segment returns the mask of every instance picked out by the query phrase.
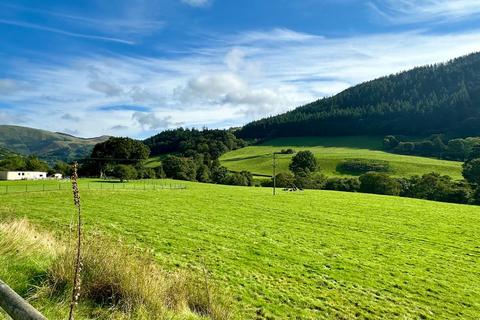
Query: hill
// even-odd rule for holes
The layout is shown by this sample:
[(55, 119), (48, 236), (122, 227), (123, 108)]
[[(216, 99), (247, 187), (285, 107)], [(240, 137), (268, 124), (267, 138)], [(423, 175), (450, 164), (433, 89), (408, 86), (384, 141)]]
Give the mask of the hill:
[(14, 153), (7, 149), (1, 146), (0, 147), (0, 159), (1, 159), (7, 156), (11, 155), (15, 154)]
[[(237, 171), (246, 170), (258, 175), (272, 175), (272, 153), (290, 148), (296, 151), (309, 150), (314, 153), (318, 161), (321, 172), (329, 176), (349, 176), (337, 170), (337, 166), (343, 161), (349, 159), (365, 159), (387, 161), (391, 168), (390, 175), (397, 177), (406, 177), (425, 174), (434, 171), (444, 175), (448, 175), (455, 179), (461, 179), (461, 162), (441, 160), (430, 158), (393, 154), (382, 151), (382, 137), (370, 136), (357, 136), (353, 137), (309, 137), (279, 138), (267, 141), (259, 145), (251, 146), (226, 153), (220, 158), (221, 164), (230, 170)], [(293, 155), (281, 154), (277, 156), (277, 172), (287, 172), (289, 164)]]
[(35, 154), (40, 158), (51, 163), (57, 160), (69, 161), (81, 159), (90, 154), (95, 144), (104, 141), (109, 138), (105, 136), (94, 138), (79, 138), (71, 135), (26, 127), (6, 125), (0, 125), (0, 146), (19, 154), (26, 155)]
[(397, 134), (422, 136), (438, 133), (443, 133), (453, 136), (480, 136), (480, 53), (476, 53), (441, 64), (419, 67), (412, 70), (366, 82), (348, 89), (332, 97), (324, 98), (286, 113), (252, 122), (244, 126), (237, 134), (242, 138), (263, 138), (301, 136), (331, 136), (376, 134), (380, 135)]
[[(419, 200), (362, 194), (323, 191), (281, 192), (273, 198), (269, 189), (233, 187), (185, 182), (186, 190), (144, 190), (143, 182), (132, 191), (133, 182), (126, 185), (130, 189), (112, 189), (113, 183), (105, 183), (103, 190), (88, 190), (88, 183), (94, 184), (93, 179), (80, 182), (86, 234), (102, 234), (121, 239), (123, 243), (152, 254), (156, 263), (167, 270), (208, 270), (209, 285), (224, 288), (232, 299), (239, 319), (350, 319), (354, 318), (383, 319), (476, 319), (480, 313), (480, 279), (478, 271), (480, 241), (477, 230), (480, 220), (477, 207), (431, 202)], [(32, 222), (67, 238), (71, 217), (66, 211), (73, 210), (70, 190), (29, 193), (21, 197), (0, 195), (0, 220), (9, 217), (26, 217)], [(14, 269), (15, 280), (8, 271), (16, 259), (10, 259), (0, 264), (0, 278), (8, 277), (15, 287), (25, 288), (25, 294), (34, 294), (45, 264), (41, 259)], [(48, 303), (33, 299), (33, 303), (52, 318), (62, 318), (56, 311), (67, 306), (63, 300), (55, 297)], [(78, 319), (94, 318), (89, 308), (98, 315), (99, 308), (82, 303)], [(81, 288), (88, 285), (85, 278)]]

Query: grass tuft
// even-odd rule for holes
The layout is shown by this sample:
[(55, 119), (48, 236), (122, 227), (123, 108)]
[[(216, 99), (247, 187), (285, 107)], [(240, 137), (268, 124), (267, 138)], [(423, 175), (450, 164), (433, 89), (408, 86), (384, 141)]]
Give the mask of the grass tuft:
[[(118, 243), (97, 236), (84, 241), (82, 260), (83, 264), (82, 275), (82, 296), (88, 303), (112, 310), (120, 311), (130, 318), (134, 318), (140, 314), (147, 318), (156, 318), (161, 315), (165, 317), (170, 314), (195, 315), (204, 316), (213, 319), (230, 319), (230, 314), (223, 301), (212, 306), (208, 305), (203, 285), (199, 280), (185, 272), (166, 272), (159, 268), (152, 259), (132, 252), (127, 248)], [(49, 285), (52, 289), (52, 294), (60, 295), (70, 291), (72, 287), (73, 263), (71, 257), (74, 252), (74, 248), (67, 250), (55, 260), (49, 272)]]

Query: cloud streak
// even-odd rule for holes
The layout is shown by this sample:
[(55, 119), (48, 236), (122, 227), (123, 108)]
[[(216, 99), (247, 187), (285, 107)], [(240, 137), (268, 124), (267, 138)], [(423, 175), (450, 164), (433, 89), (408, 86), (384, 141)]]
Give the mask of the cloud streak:
[(42, 31), (59, 34), (62, 35), (72, 37), (104, 41), (120, 43), (134, 46), (135, 42), (127, 40), (117, 38), (86, 34), (71, 32), (64, 30), (49, 27), (37, 24), (21, 21), (4, 19), (0, 19), (0, 24), (10, 25), (25, 28)]
[(480, 16), (480, 1), (474, 0), (386, 0), (375, 0), (369, 3), (371, 7), (384, 18), (391, 23), (398, 24), (404, 24), (424, 22), (428, 22), (443, 23), (458, 20), (474, 18)]

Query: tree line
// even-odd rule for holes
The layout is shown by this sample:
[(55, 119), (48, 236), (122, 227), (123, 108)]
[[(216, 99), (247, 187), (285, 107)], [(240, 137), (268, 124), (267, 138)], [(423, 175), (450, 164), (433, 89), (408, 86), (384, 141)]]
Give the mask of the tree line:
[[(394, 178), (383, 172), (385, 167), (375, 167), (376, 171), (370, 171), (362, 174), (357, 177), (327, 177), (321, 173), (316, 159), (311, 151), (300, 151), (293, 157), (289, 166), (290, 172), (279, 173), (276, 177), (276, 186), (288, 189), (317, 189), (378, 194), (415, 198), (435, 201), (465, 204), (480, 204), (480, 152), (472, 153), (463, 166), (463, 172), (464, 180), (456, 181), (448, 176), (443, 176), (434, 172), (420, 176), (414, 176), (407, 178)], [(262, 180), (262, 186), (269, 187), (273, 186), (273, 180)], [(361, 161), (356, 158), (354, 168), (357, 169)]]
[(460, 161), (465, 161), (475, 156), (480, 151), (480, 137), (473, 137), (449, 139), (444, 135), (435, 134), (425, 139), (410, 140), (402, 136), (387, 135), (383, 140), (383, 146), (385, 150), (394, 153), (412, 155), (436, 157), (442, 159)]
[(246, 139), (300, 136), (329, 136), (379, 134), (411, 135), (424, 136), (437, 133), (443, 133), (458, 137), (480, 136), (480, 54), (471, 54), (443, 64), (437, 64), (418, 68), (360, 84), (331, 97), (324, 98), (286, 113), (252, 122), (246, 125), (238, 132), (238, 136)]

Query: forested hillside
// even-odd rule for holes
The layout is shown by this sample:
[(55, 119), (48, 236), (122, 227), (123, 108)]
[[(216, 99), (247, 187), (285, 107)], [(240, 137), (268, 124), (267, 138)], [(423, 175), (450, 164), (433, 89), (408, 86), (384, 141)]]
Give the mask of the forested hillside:
[(160, 133), (145, 140), (144, 142), (151, 150), (151, 155), (157, 155), (169, 153), (174, 153), (189, 157), (199, 154), (206, 154), (212, 159), (216, 159), (225, 152), (239, 148), (244, 147), (244, 141), (237, 138), (230, 130), (222, 130), (216, 129), (212, 130), (206, 129), (203, 130), (178, 128), (173, 130), (167, 130)]
[(361, 84), (346, 90), (333, 97), (325, 98), (283, 114), (252, 122), (246, 125), (238, 132), (238, 136), (244, 138), (265, 138), (295, 136), (327, 136), (373, 134), (427, 135), (437, 133), (444, 133), (454, 136), (480, 136), (480, 53), (475, 53), (446, 63), (421, 67), (405, 72), (381, 78)]
[(13, 153), (7, 149), (1, 146), (0, 147), (0, 159), (1, 159), (7, 156), (13, 155)]

